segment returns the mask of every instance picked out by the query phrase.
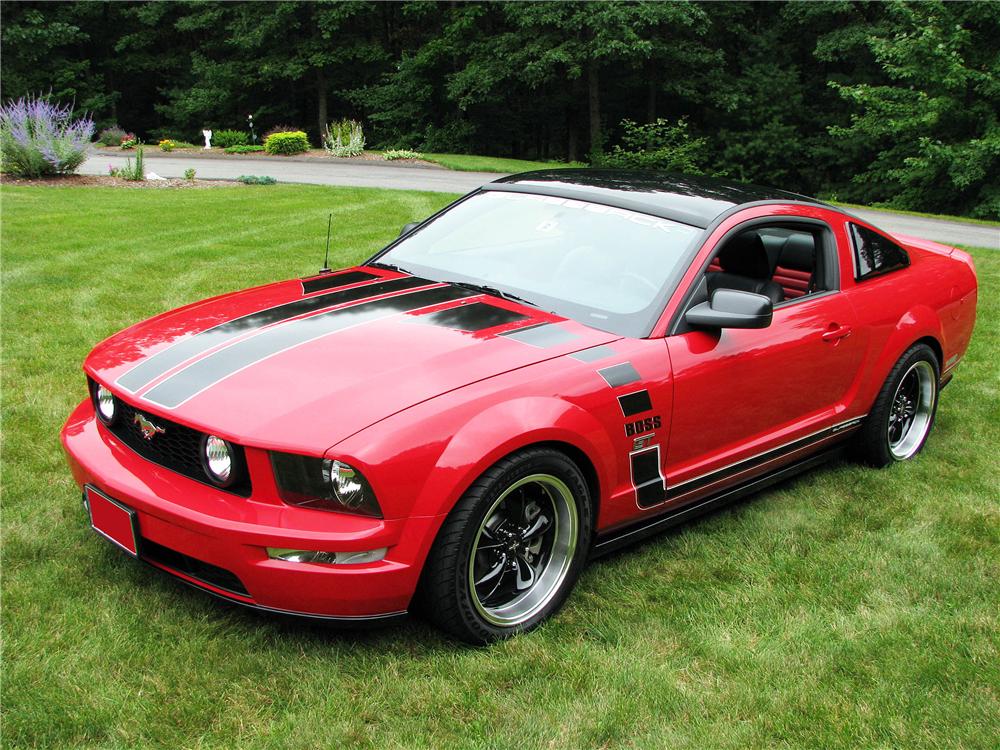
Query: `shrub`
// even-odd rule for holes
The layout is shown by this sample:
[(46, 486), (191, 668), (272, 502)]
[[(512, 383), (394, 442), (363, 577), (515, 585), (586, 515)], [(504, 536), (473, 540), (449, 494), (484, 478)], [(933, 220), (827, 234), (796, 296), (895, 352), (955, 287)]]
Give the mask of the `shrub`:
[(263, 136), (263, 140), (266, 140), (270, 136), (276, 133), (293, 132), (300, 132), (304, 130), (300, 127), (287, 125), (276, 125), (268, 130)]
[(423, 157), (421, 153), (415, 151), (404, 149), (394, 149), (390, 150), (384, 151), (382, 155), (384, 160), (417, 159), (422, 159)]
[(249, 185), (271, 185), (276, 184), (277, 180), (275, 178), (268, 176), (242, 175), (237, 178), (237, 181)]
[(189, 168), (184, 171), (184, 178), (189, 181), (195, 180), (196, 170), (192, 168)]
[(254, 153), (263, 152), (265, 147), (261, 145), (240, 145), (238, 146), (231, 146), (224, 149), (224, 152), (230, 154)]
[(322, 140), (323, 146), (330, 155), (337, 157), (353, 157), (361, 155), (364, 151), (365, 139), (361, 124), (354, 120), (345, 119), (330, 123), (325, 129)]
[(120, 143), (120, 148), (124, 150), (128, 150), (133, 148), (140, 143), (139, 139), (133, 134), (126, 134), (122, 139)]
[(308, 139), (305, 133), (301, 131), (295, 131), (291, 132), (281, 132), (272, 134), (265, 140), (264, 149), (268, 154), (275, 154), (288, 155), (302, 153), (308, 151), (310, 146)]
[(71, 105), (61, 106), (31, 95), (17, 100), (10, 100), (0, 108), (0, 156), (5, 170), (20, 176), (33, 177), (74, 172), (85, 159), (94, 131), (94, 122), (87, 117), (74, 120)]
[(223, 129), (214, 132), (212, 138), (212, 145), (221, 148), (225, 148), (240, 145), (247, 145), (249, 138), (248, 134), (243, 131)]
[(169, 152), (173, 151), (177, 144), (172, 140), (168, 139), (164, 139), (159, 141), (159, 146), (161, 150), (165, 152)]
[(100, 133), (96, 142), (101, 145), (110, 147), (119, 146), (123, 139), (130, 135), (116, 124), (112, 126), (104, 129)]
[(676, 171), (696, 175), (705, 173), (705, 165), (709, 157), (706, 138), (693, 138), (689, 132), (686, 118), (681, 118), (675, 124), (661, 118), (652, 123), (640, 125), (630, 120), (622, 120), (622, 145), (616, 145), (610, 154), (596, 155), (593, 160), (595, 166), (626, 168), (653, 169)]
[(137, 147), (135, 164), (133, 165), (131, 158), (127, 160), (126, 166), (118, 168), (109, 167), (109, 175), (119, 177), (128, 181), (145, 181), (144, 162), (143, 147), (140, 143)]

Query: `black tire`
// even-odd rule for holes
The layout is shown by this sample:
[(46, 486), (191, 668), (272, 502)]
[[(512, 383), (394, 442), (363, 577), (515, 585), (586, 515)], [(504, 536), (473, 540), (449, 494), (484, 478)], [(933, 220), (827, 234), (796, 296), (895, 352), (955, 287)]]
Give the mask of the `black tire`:
[[(588, 555), (592, 531), (592, 502), (586, 481), (578, 467), (568, 456), (556, 450), (540, 447), (526, 449), (503, 459), (480, 476), (454, 507), (439, 531), (424, 568), (415, 601), (417, 610), (439, 627), (465, 642), (481, 646), (532, 629), (561, 608), (576, 582)], [(484, 570), (497, 589), (506, 580), (505, 589), (494, 595), (503, 600), (506, 588), (513, 584), (512, 600), (494, 608), (487, 596), (480, 598), (490, 583), (476, 584), (476, 577)], [(541, 525), (546, 529), (529, 537), (516, 534)], [(539, 565), (523, 577), (533, 556)], [(525, 590), (520, 587), (528, 577), (533, 582)], [(574, 543), (570, 549), (570, 530), (573, 526)], [(502, 558), (497, 575), (493, 563)], [(547, 513), (551, 515), (548, 526), (544, 526)], [(523, 527), (517, 523), (517, 518), (527, 521)]]
[[(938, 400), (940, 369), (937, 356), (927, 344), (915, 344), (902, 355), (890, 372), (872, 407), (854, 444), (854, 456), (864, 463), (879, 468), (914, 457), (922, 449), (933, 426)], [(917, 399), (909, 399), (901, 389), (904, 379), (909, 384), (903, 388), (908, 391), (913, 377), (917, 385)], [(905, 418), (899, 420), (912, 400), (916, 414), (907, 426)]]

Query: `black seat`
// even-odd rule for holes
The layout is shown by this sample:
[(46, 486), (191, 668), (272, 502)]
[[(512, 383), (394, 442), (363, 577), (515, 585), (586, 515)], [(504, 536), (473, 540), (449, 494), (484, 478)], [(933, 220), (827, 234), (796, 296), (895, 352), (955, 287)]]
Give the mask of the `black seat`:
[(782, 286), (786, 299), (800, 297), (815, 291), (818, 284), (819, 270), (816, 266), (815, 242), (812, 235), (797, 233), (788, 237), (782, 247), (774, 274), (773, 280)]
[(781, 285), (771, 281), (771, 271), (770, 262), (763, 242), (757, 232), (746, 232), (729, 239), (716, 258), (723, 271), (706, 274), (707, 287), (710, 299), (715, 290), (720, 288), (751, 292), (767, 296), (774, 305), (784, 301), (784, 295)]

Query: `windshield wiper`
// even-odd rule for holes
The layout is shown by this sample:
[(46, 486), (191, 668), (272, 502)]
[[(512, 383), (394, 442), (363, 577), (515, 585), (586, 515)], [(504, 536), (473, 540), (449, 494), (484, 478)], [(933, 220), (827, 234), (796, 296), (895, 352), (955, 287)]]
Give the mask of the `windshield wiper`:
[(407, 274), (412, 275), (410, 272), (396, 265), (379, 261), (374, 261), (367, 264), (368, 266), (381, 268)]
[[(541, 306), (531, 301), (514, 294), (488, 285), (470, 282), (450, 281), (445, 282), (446, 283), (488, 295), (524, 304), (541, 309)], [(380, 261), (374, 261), (367, 264), (368, 266), (381, 268), (408, 274), (413, 275), (413, 273), (399, 266), (393, 264)]]
[(541, 309), (538, 304), (509, 292), (487, 285), (468, 282), (450, 281), (449, 283), (459, 287), (524, 304)]

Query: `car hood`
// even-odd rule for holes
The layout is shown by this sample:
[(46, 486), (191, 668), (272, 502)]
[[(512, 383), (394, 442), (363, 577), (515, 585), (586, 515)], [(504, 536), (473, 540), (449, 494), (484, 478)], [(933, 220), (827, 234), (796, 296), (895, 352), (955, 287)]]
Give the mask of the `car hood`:
[(140, 409), (247, 445), (299, 452), (317, 452), (401, 410), (454, 389), (551, 358), (612, 341), (618, 337), (536, 309), (455, 286), (379, 269), (355, 268), (310, 279), (286, 281), (213, 298), (163, 314), (129, 328), (97, 345), (85, 363), (88, 374)]

